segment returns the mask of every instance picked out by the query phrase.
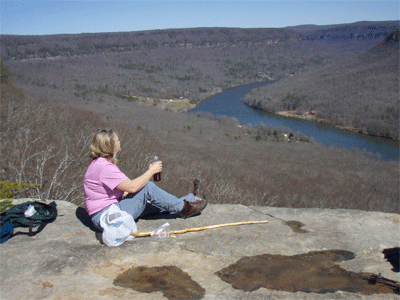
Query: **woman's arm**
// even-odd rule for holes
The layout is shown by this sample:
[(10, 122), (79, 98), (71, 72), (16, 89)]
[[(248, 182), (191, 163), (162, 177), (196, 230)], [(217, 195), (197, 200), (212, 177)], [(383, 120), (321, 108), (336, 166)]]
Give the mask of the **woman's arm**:
[(150, 165), (148, 170), (140, 176), (134, 179), (127, 179), (125, 180), (116, 187), (118, 189), (125, 192), (124, 195), (125, 197), (127, 193), (135, 193), (141, 190), (151, 179), (153, 175), (162, 171), (162, 163), (161, 161), (154, 163)]

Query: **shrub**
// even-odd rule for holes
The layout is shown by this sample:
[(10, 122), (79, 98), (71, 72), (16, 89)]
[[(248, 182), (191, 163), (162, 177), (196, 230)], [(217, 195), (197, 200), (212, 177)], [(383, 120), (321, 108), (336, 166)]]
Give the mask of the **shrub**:
[(4, 212), (6, 210), (12, 206), (13, 206), (12, 201), (10, 200), (2, 200), (4, 201), (0, 201), (0, 213)]
[(9, 81), (9, 77), (13, 75), (13, 74), (8, 67), (9, 66), (4, 65), (3, 61), (1, 60), (0, 59), (1, 76), (1, 82), (3, 83), (7, 83)]
[(29, 189), (35, 187), (40, 187), (40, 184), (32, 184), (26, 183), (23, 181), (19, 182), (7, 181), (0, 181), (0, 199), (15, 199), (20, 193), (24, 192)]

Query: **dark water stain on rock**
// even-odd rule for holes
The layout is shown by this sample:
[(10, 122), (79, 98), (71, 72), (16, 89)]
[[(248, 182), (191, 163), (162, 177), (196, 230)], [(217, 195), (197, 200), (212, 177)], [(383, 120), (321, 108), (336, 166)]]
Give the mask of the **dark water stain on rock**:
[(300, 227), (306, 226), (304, 224), (298, 221), (285, 221), (284, 224), (292, 228), (293, 231), (299, 233), (305, 233), (308, 232)]
[(140, 292), (149, 293), (157, 291), (161, 291), (166, 298), (171, 299), (201, 299), (204, 297), (205, 291), (197, 282), (193, 281), (189, 275), (176, 266), (170, 266), (152, 267), (140, 266), (129, 269), (117, 276), (113, 283), (114, 285), (127, 288), (130, 288)]
[(383, 250), (383, 252), (385, 259), (387, 259), (393, 267), (392, 270), (394, 272), (400, 272), (400, 247), (396, 247), (394, 248), (388, 248)]
[(244, 291), (253, 291), (263, 287), (270, 289), (294, 292), (334, 293), (336, 291), (342, 291), (365, 294), (390, 293), (394, 293), (399, 294), (399, 284), (395, 282), (373, 274), (365, 273), (357, 273), (348, 271), (340, 267), (338, 263), (344, 260), (350, 260), (354, 258), (354, 253), (342, 250), (330, 250), (326, 251), (314, 251), (303, 254), (288, 256), (267, 254), (248, 257), (244, 257), (235, 263), (214, 273), (224, 281), (232, 284), (233, 287)]

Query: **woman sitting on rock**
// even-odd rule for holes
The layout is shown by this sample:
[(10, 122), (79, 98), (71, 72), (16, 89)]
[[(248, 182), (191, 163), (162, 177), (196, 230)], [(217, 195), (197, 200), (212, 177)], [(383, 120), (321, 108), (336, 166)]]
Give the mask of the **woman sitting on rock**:
[(84, 177), (84, 188), (86, 200), (86, 209), (96, 227), (101, 230), (100, 221), (100, 217), (112, 204), (116, 204), (122, 211), (126, 211), (135, 219), (151, 214), (158, 213), (178, 213), (180, 218), (187, 218), (199, 214), (207, 205), (199, 180), (194, 180), (194, 191), (186, 196), (178, 198), (166, 192), (150, 181), (153, 175), (162, 171), (162, 162), (160, 161), (150, 164), (148, 170), (140, 176), (134, 179), (129, 179), (125, 174), (121, 172), (117, 165), (118, 161), (116, 155), (121, 151), (120, 142), (117, 133), (111, 129), (104, 129), (95, 133), (90, 148), (92, 161), (87, 170)]

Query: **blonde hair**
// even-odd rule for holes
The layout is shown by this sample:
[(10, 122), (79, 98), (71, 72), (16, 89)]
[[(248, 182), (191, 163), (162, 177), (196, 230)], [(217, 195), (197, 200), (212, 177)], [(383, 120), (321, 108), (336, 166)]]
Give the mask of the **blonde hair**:
[(99, 157), (103, 157), (115, 164), (119, 162), (116, 157), (115, 148), (114, 149), (115, 143), (115, 138), (118, 134), (112, 129), (102, 129), (95, 133), (90, 148), (91, 153), (90, 157), (94, 160)]

